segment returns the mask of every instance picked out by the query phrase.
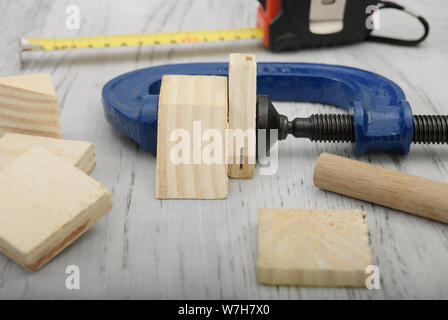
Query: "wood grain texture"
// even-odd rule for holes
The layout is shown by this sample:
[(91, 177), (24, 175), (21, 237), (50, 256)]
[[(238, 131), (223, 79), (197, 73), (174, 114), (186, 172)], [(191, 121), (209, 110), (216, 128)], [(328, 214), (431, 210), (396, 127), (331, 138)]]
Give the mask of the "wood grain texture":
[[(228, 188), (227, 167), (225, 160), (225, 131), (227, 127), (227, 77), (203, 76), (190, 76), (164, 75), (162, 81), (159, 100), (158, 119), (156, 193), (156, 198), (171, 199), (193, 198), (198, 199), (219, 199), (227, 197)], [(212, 130), (217, 134), (206, 139), (206, 134)], [(210, 145), (212, 149), (208, 149)]]
[(47, 151), (42, 147), (35, 147), (25, 153), (0, 171), (0, 250), (28, 270), (34, 271), (40, 268), (87, 230), (110, 210), (112, 205), (110, 192), (102, 185), (54, 154)]
[(95, 156), (93, 144), (82, 141), (66, 140), (53, 138), (19, 134), (8, 133), (0, 137), (0, 169), (6, 166), (16, 159), (21, 155), (36, 146), (40, 146), (53, 153), (65, 160), (70, 164), (76, 167), (86, 173), (90, 173), (95, 165)]
[(5, 132), (12, 132), (43, 136), (56, 137), (60, 137), (60, 127), (58, 113), (57, 98), (49, 74), (27, 74), (25, 75), (2, 77), (0, 79), (0, 135)]
[(323, 286), (338, 286), (365, 287), (366, 277), (367, 279), (366, 268), (372, 264), (372, 258), (367, 231), (367, 226), (364, 220), (364, 212), (356, 210), (321, 210), (277, 209), (260, 209), (259, 213), (258, 240), (258, 279), (260, 283), (274, 285)]
[(233, 129), (233, 133), (230, 137), (232, 142), (228, 147), (232, 151), (229, 155), (229, 177), (236, 178), (253, 178), (255, 173), (256, 153), (256, 92), (257, 68), (255, 55), (249, 54), (231, 54), (229, 61), (229, 86), (228, 90), (229, 98), (229, 112), (228, 116), (229, 122), (229, 129)]
[[(65, 29), (67, 2), (52, 0), (1, 0), (0, 7), (6, 14), (1, 17), (0, 76), (27, 73), (50, 73), (58, 96), (62, 138), (89, 141), (95, 145), (97, 165), (90, 175), (113, 191), (113, 210), (37, 274), (29, 275), (4, 255), (0, 255), (0, 299), (156, 298), (161, 299), (352, 299), (448, 299), (448, 230), (445, 224), (317, 189), (313, 185), (313, 170), (317, 157), (324, 151), (448, 183), (448, 150), (446, 145), (414, 145), (407, 157), (391, 153), (373, 153), (356, 157), (350, 144), (311, 143), (305, 140), (289, 138), (279, 143), (279, 168), (273, 176), (255, 175), (253, 179), (230, 181), (228, 199), (221, 201), (155, 199), (156, 158), (140, 149), (134, 142), (115, 131), (104, 119), (100, 90), (113, 77), (136, 69), (172, 63), (226, 62), (232, 52), (255, 53), (259, 62), (301, 62), (338, 64), (365, 69), (388, 77), (403, 88), (415, 114), (448, 114), (446, 79), (448, 71), (448, 27), (446, 17), (448, 2), (444, 0), (400, 0), (399, 3), (426, 17), (431, 25), (431, 35), (419, 47), (409, 48), (365, 42), (346, 46), (280, 53), (272, 53), (262, 47), (259, 40), (133, 48), (129, 47), (70, 51), (24, 53), (21, 70), (16, 45), (18, 37), (65, 37), (146, 32), (252, 27), (256, 25), (257, 1), (239, 0), (190, 1), (186, 0), (71, 0), (80, 8), (81, 24), (79, 31)], [(362, 210), (366, 212), (373, 254), (373, 263), (381, 267), (381, 289), (286, 287), (263, 286), (257, 282), (257, 229), (259, 208), (290, 208)], [(385, 10), (381, 15), (381, 29), (374, 33), (401, 37), (417, 36), (423, 31), (415, 19), (399, 12)], [(307, 117), (314, 113), (340, 113), (344, 110), (321, 104), (274, 102), (279, 111), (290, 117)], [(81, 290), (67, 290), (65, 268), (72, 264), (79, 266), (81, 273)]]
[(388, 207), (443, 222), (448, 224), (448, 204), (447, 200), (448, 190), (448, 184), (418, 176), (404, 173), (327, 153), (322, 153), (317, 160), (314, 172), (314, 185), (319, 188)]

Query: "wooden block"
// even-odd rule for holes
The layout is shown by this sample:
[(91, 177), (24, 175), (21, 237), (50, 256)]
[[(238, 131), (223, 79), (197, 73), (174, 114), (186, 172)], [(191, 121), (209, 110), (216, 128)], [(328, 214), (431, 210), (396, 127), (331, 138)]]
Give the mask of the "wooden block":
[[(156, 192), (156, 198), (180, 198), (217, 199), (226, 197), (228, 188), (227, 165), (225, 161), (225, 130), (227, 126), (227, 77), (167, 75), (163, 76), (159, 99), (157, 157)], [(202, 141), (201, 137), (208, 132), (213, 132), (219, 135), (208, 142)], [(211, 144), (217, 145), (213, 152), (206, 152)], [(184, 134), (186, 138), (175, 137), (176, 132)], [(216, 158), (203, 157), (203, 154), (211, 154)], [(214, 161), (208, 163), (209, 159)], [(183, 156), (180, 160), (178, 156)]]
[(41, 146), (65, 160), (72, 165), (75, 166), (86, 173), (90, 173), (95, 165), (95, 155), (93, 145), (92, 143), (81, 141), (65, 140), (53, 138), (19, 134), (7, 133), (0, 138), (0, 169), (18, 158), (22, 154), (37, 146)]
[(260, 283), (272, 285), (334, 286), (365, 287), (365, 281), (368, 275), (364, 272), (371, 263), (371, 251), (363, 212), (355, 210), (300, 210), (278, 209), (260, 209), (259, 214), (258, 245), (258, 278)]
[(57, 100), (53, 86), (49, 74), (32, 74), (28, 75), (5, 77), (0, 78), (0, 136), (6, 132), (20, 133), (43, 136), (56, 137), (60, 137), (60, 126), (59, 122)]
[[(256, 90), (257, 68), (255, 55), (245, 54), (231, 54), (229, 65), (229, 129), (234, 129), (233, 136), (229, 136), (233, 144), (229, 147), (229, 151), (233, 151), (229, 155), (229, 177), (236, 178), (252, 178), (255, 172), (256, 154)], [(240, 143), (235, 137), (240, 136)], [(240, 134), (244, 131), (244, 135)]]
[(448, 223), (448, 184), (405, 173), (334, 155), (322, 152), (317, 161), (314, 172), (314, 185), (319, 188), (399, 210), (442, 222)]
[(41, 147), (36, 147), (22, 155), (14, 162), (0, 170), (0, 250), (19, 264), (31, 271), (37, 270), (45, 264), (87, 230), (110, 210), (112, 205), (110, 193), (105, 187), (78, 169)]

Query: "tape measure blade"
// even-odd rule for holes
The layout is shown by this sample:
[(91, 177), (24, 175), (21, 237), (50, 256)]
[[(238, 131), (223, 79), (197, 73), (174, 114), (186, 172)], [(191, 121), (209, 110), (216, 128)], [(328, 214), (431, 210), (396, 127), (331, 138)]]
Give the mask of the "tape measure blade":
[(158, 45), (167, 44), (188, 43), (211, 42), (218, 41), (239, 40), (255, 38), (263, 38), (263, 31), (259, 28), (241, 28), (237, 29), (211, 30), (166, 33), (131, 34), (125, 35), (97, 36), (73, 38), (24, 38), (20, 40), (21, 51), (29, 51), (46, 50), (44, 51), (59, 50), (112, 47), (127, 46)]

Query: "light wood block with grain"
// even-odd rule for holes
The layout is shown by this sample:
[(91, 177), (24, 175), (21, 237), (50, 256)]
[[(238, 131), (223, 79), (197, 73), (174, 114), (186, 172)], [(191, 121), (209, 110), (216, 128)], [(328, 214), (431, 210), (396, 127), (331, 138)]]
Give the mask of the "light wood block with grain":
[(327, 153), (322, 153), (317, 160), (314, 171), (314, 185), (319, 188), (395, 209), (446, 223), (448, 223), (448, 184), (409, 174), (334, 155)]
[(229, 157), (229, 177), (236, 178), (253, 178), (255, 173), (256, 155), (256, 95), (257, 67), (255, 55), (249, 54), (231, 54), (229, 65), (229, 129), (234, 129), (234, 135), (229, 137), (233, 142), (231, 146)]
[(55, 154), (86, 173), (90, 173), (95, 165), (95, 154), (93, 144), (89, 142), (69, 140), (20, 134), (8, 133), (0, 137), (0, 169), (15, 160), (21, 155), (34, 147), (39, 146), (43, 147), (47, 150)]
[(365, 282), (368, 275), (365, 271), (372, 261), (371, 250), (369, 246), (368, 231), (363, 212), (356, 210), (303, 210), (281, 209), (259, 209), (258, 244), (258, 279), (260, 283), (272, 285), (327, 286), (340, 286), (365, 287)]
[[(164, 75), (159, 96), (157, 151), (156, 197), (161, 199), (172, 198), (218, 199), (226, 197), (228, 188), (227, 165), (225, 159), (225, 130), (227, 126), (227, 77), (206, 76)], [(220, 135), (209, 141), (204, 141), (200, 138), (209, 128), (216, 132)], [(221, 147), (221, 155), (216, 148), (216, 153), (204, 152), (212, 140)], [(206, 163), (206, 158), (202, 157), (203, 153), (216, 155), (213, 163)], [(187, 134), (188, 139), (172, 136), (175, 132)], [(177, 158), (180, 154), (186, 161), (173, 161), (173, 155)], [(185, 143), (183, 150), (176, 149), (181, 143)]]
[(30, 74), (26, 75), (4, 77), (0, 78), (0, 136), (6, 132), (21, 133), (33, 135), (46, 136), (58, 138), (60, 135), (60, 127), (58, 113), (58, 108), (56, 95), (49, 74)]
[(0, 170), (0, 250), (19, 264), (31, 271), (37, 270), (45, 264), (87, 230), (108, 212), (112, 208), (111, 194), (105, 187), (78, 169), (41, 147), (36, 147), (22, 155), (14, 162)]

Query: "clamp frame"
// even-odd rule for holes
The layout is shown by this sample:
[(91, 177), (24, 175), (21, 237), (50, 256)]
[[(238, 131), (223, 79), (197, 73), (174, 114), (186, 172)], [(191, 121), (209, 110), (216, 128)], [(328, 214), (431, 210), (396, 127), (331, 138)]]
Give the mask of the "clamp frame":
[[(371, 151), (398, 151), (404, 155), (408, 154), (413, 137), (414, 125), (412, 111), (401, 88), (391, 80), (372, 72), (344, 66), (302, 63), (257, 63), (257, 94), (268, 95), (272, 100), (283, 101), (320, 103), (337, 106), (350, 112), (354, 116), (355, 153), (359, 155)], [(155, 154), (157, 149), (157, 128), (158, 96), (160, 89), (162, 76), (166, 74), (228, 76), (228, 63), (188, 63), (156, 66), (133, 71), (119, 76), (111, 80), (103, 87), (102, 98), (106, 120), (116, 129), (138, 143), (143, 150)]]

